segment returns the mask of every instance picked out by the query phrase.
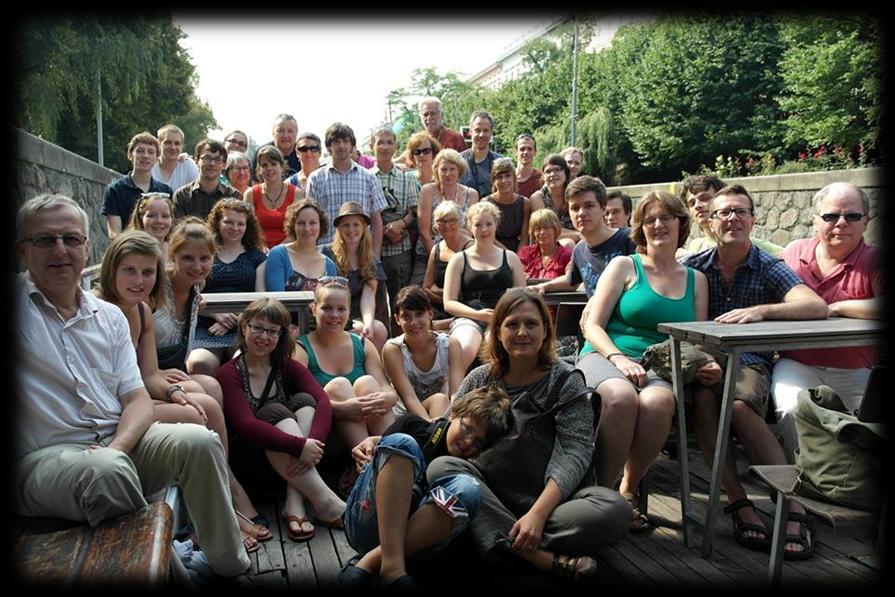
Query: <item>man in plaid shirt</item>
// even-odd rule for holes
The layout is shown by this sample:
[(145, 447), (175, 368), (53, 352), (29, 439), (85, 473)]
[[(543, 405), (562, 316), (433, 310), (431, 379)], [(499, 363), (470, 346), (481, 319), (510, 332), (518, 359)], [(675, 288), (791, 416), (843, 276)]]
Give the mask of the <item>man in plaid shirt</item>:
[[(826, 303), (812, 290), (781, 260), (759, 249), (749, 241), (754, 219), (754, 202), (746, 189), (739, 185), (729, 185), (718, 191), (710, 203), (711, 230), (717, 239), (717, 247), (689, 256), (683, 263), (705, 273), (709, 284), (709, 317), (721, 323), (747, 323), (770, 319), (777, 320), (823, 319), (827, 317)], [(787, 464), (784, 452), (765, 422), (772, 365), (770, 353), (742, 353), (737, 375), (731, 423), (753, 464)], [(728, 453), (721, 481), (730, 503), (724, 511), (732, 515), (736, 542), (751, 548), (766, 549), (770, 544), (770, 533), (756, 513), (739, 480), (732, 448)], [(697, 442), (707, 461), (712, 463), (719, 419), (722, 371), (718, 363), (711, 361), (697, 372), (698, 387), (694, 391), (694, 417)], [(804, 510), (793, 501), (786, 533), (785, 558), (794, 559), (810, 556), (813, 545), (804, 523)]]
[[(325, 145), (331, 156), (331, 163), (320, 167), (309, 176), (306, 192), (308, 198), (314, 199), (327, 214), (330, 222), (334, 221), (342, 204), (351, 201), (359, 203), (371, 220), (371, 229), (374, 255), (380, 255), (383, 237), (383, 224), (380, 212), (388, 206), (378, 179), (372, 174), (352, 160), (350, 156), (351, 150), (356, 144), (356, 138), (352, 129), (344, 123), (336, 122), (327, 129), (325, 135)], [(326, 235), (321, 235), (317, 245), (328, 245), (332, 240), (334, 227), (330, 227)]]

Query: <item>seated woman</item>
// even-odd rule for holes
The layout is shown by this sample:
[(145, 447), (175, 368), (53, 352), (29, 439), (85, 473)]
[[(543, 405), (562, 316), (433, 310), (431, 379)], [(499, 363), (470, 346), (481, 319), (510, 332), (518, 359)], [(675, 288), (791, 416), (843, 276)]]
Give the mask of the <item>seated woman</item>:
[(220, 181), (228, 184), (240, 192), (240, 196), (244, 196), (250, 186), (251, 180), (251, 163), (247, 155), (240, 151), (228, 151), (227, 162), (222, 175), (224, 180)]
[[(215, 237), (216, 252), (211, 270), (202, 293), (245, 292), (254, 292), (259, 289), (257, 271), (266, 258), (263, 249), (262, 233), (251, 206), (240, 199), (223, 198), (214, 205), (207, 219), (207, 224)], [(236, 326), (239, 316), (235, 313), (221, 313), (207, 317), (199, 316), (195, 333), (194, 346), (199, 346), (190, 352), (187, 362), (189, 371), (214, 376), (221, 363), (232, 358), (236, 337)]]
[(565, 190), (572, 178), (567, 160), (558, 154), (550, 154), (545, 159), (542, 166), (545, 184), (542, 189), (532, 194), (530, 208), (532, 212), (545, 208), (552, 210), (560, 220), (561, 228), (559, 239), (560, 244), (572, 247), (581, 239), (580, 233), (575, 230), (570, 216), (565, 198)]
[(382, 313), (387, 313), (387, 300), (384, 283), (386, 276), (379, 257), (373, 254), (370, 227), (371, 219), (364, 211), (361, 205), (355, 202), (347, 202), (342, 205), (334, 221), (335, 231), (331, 245), (323, 248), (323, 253), (334, 261), (339, 275), (347, 278), (351, 293), (351, 310), (352, 330), (363, 337), (371, 340), (380, 354), (388, 335), (388, 330), (381, 319), (387, 319), (387, 314), (384, 318)]
[(289, 241), (275, 247), (268, 254), (262, 291), (313, 291), (319, 279), (325, 276), (335, 276), (339, 273), (333, 260), (317, 250), (317, 242), (320, 236), (326, 234), (328, 227), (328, 217), (317, 203), (309, 199), (302, 199), (290, 205), (286, 212), (284, 226), (286, 236)]
[[(109, 244), (103, 257), (98, 285), (94, 292), (98, 297), (119, 307), (127, 318), (142, 377), (152, 400), (155, 420), (172, 423), (183, 422), (204, 425), (217, 433), (226, 452), (228, 448), (228, 435), (221, 404), (206, 392), (201, 385), (189, 377), (173, 379), (159, 369), (156, 351), (155, 325), (148, 304), (161, 305), (165, 300), (166, 278), (162, 253), (156, 240), (145, 232), (129, 230), (115, 237)], [(237, 510), (245, 548), (249, 551), (258, 550), (258, 540), (265, 541), (273, 537), (267, 529), (249, 519), (258, 515), (245, 491), (230, 470), (229, 475), (231, 490)]]
[(496, 207), (488, 202), (481, 202), (469, 208), (467, 215), (467, 225), (474, 238), (474, 243), (468, 248), (452, 256), (445, 272), (444, 303), (447, 312), (457, 317), (451, 325), (451, 336), (456, 337), (462, 348), (464, 370), (468, 369), (477, 354), (497, 301), (510, 287), (524, 287), (526, 283), (525, 273), (521, 263), (514, 252), (499, 248), (494, 242), (500, 215)]
[(283, 180), (283, 173), (286, 163), (281, 151), (274, 145), (260, 147), (257, 154), (257, 178), (263, 182), (250, 187), (244, 194), (244, 201), (254, 206), (256, 215), (264, 234), (264, 243), (267, 248), (271, 249), (282, 242), (285, 237), (284, 227), (285, 211), (294, 201), (306, 197), (302, 190)]
[(431, 330), (432, 316), (432, 306), (425, 292), (418, 285), (402, 288), (397, 297), (394, 317), (404, 333), (388, 340), (382, 353), (385, 369), (400, 398), (394, 413), (399, 416), (409, 412), (429, 421), (443, 415), (450, 403), (450, 397), (455, 394), (465, 372), (461, 364), (461, 349), (458, 341), (445, 334), (437, 334)]
[(318, 522), (341, 529), (345, 504), (323, 481), (316, 469), (322, 457), (331, 422), (331, 408), (328, 396), (305, 367), (291, 358), (295, 345), (287, 331), (291, 316), (282, 303), (265, 297), (249, 304), (240, 318), (237, 343), (240, 354), (220, 368), (217, 375), (224, 393), (224, 411), (228, 423), (240, 439), (264, 451), (274, 470), (287, 482), (286, 498), (281, 516), (286, 524), (288, 537), (295, 541), (305, 541), (314, 536), (315, 530), (307, 513), (305, 499), (310, 501)]
[(676, 262), (675, 253), (687, 240), (691, 216), (681, 200), (665, 191), (654, 191), (641, 198), (634, 211), (631, 237), (638, 249), (637, 254), (613, 257), (600, 277), (586, 317), (584, 335), (588, 342), (577, 365), (602, 398), (601, 428), (597, 438), (596, 479), (601, 486), (613, 487), (623, 470), (619, 490), (632, 506), (631, 531), (647, 530), (649, 523), (645, 515), (637, 510), (639, 482), (657, 457), (668, 436), (675, 410), (675, 399), (671, 384), (639, 364), (646, 347), (666, 340), (667, 336), (656, 331), (657, 323), (702, 320), (706, 319), (708, 310), (708, 282), (703, 274)]
[(511, 251), (518, 252), (519, 248), (529, 244), (528, 223), (531, 211), (530, 200), (517, 192), (515, 167), (511, 158), (499, 158), (493, 162), (491, 173), (492, 193), (483, 199), (492, 203), (499, 209), (500, 217), (496, 237), (498, 242)]
[(592, 580), (596, 572), (595, 554), (600, 547), (625, 537), (631, 516), (629, 505), (611, 488), (595, 486), (588, 473), (593, 449), (594, 412), (581, 373), (555, 356), (555, 331), (543, 299), (529, 290), (512, 288), (503, 295), (495, 307), (491, 332), (482, 351), (484, 364), (470, 372), (462, 383), (457, 396), (493, 384), (506, 391), (514, 401), (513, 414), (517, 423), (540, 416), (544, 422), (526, 426), (526, 431), (544, 429), (543, 437), (536, 433), (512, 433), (499, 440), (474, 463), (450, 456), (435, 459), (426, 470), (430, 484), (447, 475), (466, 473), (479, 480), (483, 498), (468, 527), (477, 553), (489, 560), (498, 556), (495, 550), (508, 551), (539, 568), (576, 580)]
[(430, 252), (423, 282), (423, 288), (433, 305), (433, 329), (440, 330), (448, 330), (454, 317), (444, 310), (443, 297), (443, 292), (446, 269), (449, 261), (452, 256), (471, 245), (473, 241), (463, 231), (460, 220), (461, 216), (459, 208), (454, 202), (449, 201), (440, 203), (433, 213), (434, 230), (441, 238)]
[(173, 203), (169, 194), (165, 193), (152, 192), (143, 194), (137, 203), (131, 216), (127, 229), (145, 231), (155, 238), (160, 245), (165, 263), (169, 261), (168, 241), (173, 227)]
[(572, 255), (572, 247), (559, 244), (558, 239), (562, 231), (559, 219), (552, 210), (541, 208), (532, 213), (529, 222), (529, 236), (534, 243), (523, 247), (518, 251), (518, 256), (525, 270), (527, 279), (552, 279), (565, 274)]
[(335, 426), (346, 446), (354, 446), (370, 435), (380, 435), (394, 420), (392, 409), (399, 398), (389, 383), (376, 349), (372, 342), (356, 334), (345, 331), (350, 311), (350, 291), (346, 278), (321, 278), (314, 291), (314, 299), (311, 309), (316, 322), (316, 329), (300, 338), (293, 358), (305, 365), (330, 398)]

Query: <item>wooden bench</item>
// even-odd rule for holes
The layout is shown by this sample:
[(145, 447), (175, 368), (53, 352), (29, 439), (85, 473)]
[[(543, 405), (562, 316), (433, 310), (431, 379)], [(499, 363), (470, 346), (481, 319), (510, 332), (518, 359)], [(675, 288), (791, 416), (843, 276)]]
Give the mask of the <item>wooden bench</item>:
[(154, 495), (150, 503), (142, 509), (101, 523), (95, 527), (54, 518), (13, 517), (11, 532), (16, 537), (12, 551), (12, 568), (21, 580), (28, 585), (49, 585), (68, 588), (83, 587), (100, 584), (130, 585), (144, 587), (162, 587), (169, 581), (171, 556), (177, 557), (173, 550), (175, 511), (179, 509), (180, 491), (176, 486)]

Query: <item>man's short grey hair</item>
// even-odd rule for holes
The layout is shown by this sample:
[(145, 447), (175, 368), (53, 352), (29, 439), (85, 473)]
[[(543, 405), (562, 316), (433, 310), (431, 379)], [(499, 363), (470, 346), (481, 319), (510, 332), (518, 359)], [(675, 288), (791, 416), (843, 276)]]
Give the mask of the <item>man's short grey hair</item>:
[(481, 110), (473, 113), (470, 118), (470, 128), (472, 128), (474, 120), (478, 118), (481, 118), (489, 120), (493, 133), (494, 125), (494, 121), (492, 116), (486, 111)]
[(431, 95), (420, 100), (418, 104), (418, 110), (421, 114), (425, 105), (432, 103), (436, 104), (439, 112), (443, 111), (442, 110), (442, 103), (440, 99)]
[(370, 137), (370, 144), (372, 148), (376, 138), (382, 136), (391, 136), (397, 143), (397, 137), (393, 129), (390, 125), (382, 125), (373, 130)]
[(864, 190), (860, 187), (851, 183), (845, 182), (834, 182), (825, 186), (814, 195), (813, 200), (815, 213), (820, 214), (821, 204), (826, 197), (835, 191), (840, 190), (844, 187), (857, 193), (861, 199), (864, 215), (869, 214), (870, 208), (869, 198)]
[(17, 239), (22, 240), (22, 235), (25, 229), (25, 222), (40, 211), (46, 209), (53, 209), (64, 205), (74, 207), (80, 215), (83, 225), (83, 231), (85, 236), (89, 238), (89, 220), (86, 211), (74, 200), (67, 196), (59, 194), (50, 194), (46, 193), (34, 197), (25, 202), (18, 210), (16, 219)]

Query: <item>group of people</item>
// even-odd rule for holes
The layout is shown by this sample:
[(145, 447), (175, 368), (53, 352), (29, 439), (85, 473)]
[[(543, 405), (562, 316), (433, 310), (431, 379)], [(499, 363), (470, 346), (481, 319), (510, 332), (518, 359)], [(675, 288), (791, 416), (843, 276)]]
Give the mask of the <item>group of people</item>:
[[(574, 147), (533, 167), (537, 141), (528, 133), (516, 138), (516, 163), (489, 150), (494, 121), (486, 111), (472, 114), (470, 150), (460, 134), (442, 125), (440, 101), (428, 97), (419, 104), (425, 130), (413, 135), (400, 156), (394, 131), (384, 126), (370, 136), (375, 162), (368, 170), (351, 158), (357, 142), (349, 126), (335, 122), (323, 136), (331, 161), (322, 164), (320, 137), (299, 131), (294, 117), (281, 114), (274, 123), (274, 140), (247, 158), (248, 137), (239, 130), (196, 144), (195, 161), (182, 155), (183, 133), (174, 125), (135, 135), (127, 149), (134, 170), (107, 188), (102, 209), (110, 238), (96, 288), (85, 292), (78, 283), (88, 255), (88, 214), (69, 197), (44, 194), (23, 204), (17, 219), (17, 249), (26, 270), (16, 284), (20, 365), (15, 511), (96, 522), (145, 506), (144, 495), (174, 482), (182, 487), (198, 541), (216, 574), (233, 577), (248, 569), (248, 553), (273, 536), (228, 462), (232, 446), (251, 452), (285, 481), (284, 521), (289, 539), (308, 541), (319, 524), (343, 528), (359, 555), (339, 573), (341, 584), (414, 587), (405, 558), (420, 551), (439, 551), (466, 529), (483, 558), (517, 559), (576, 581), (594, 578), (598, 547), (651, 527), (636, 492), (668, 437), (677, 398), (669, 381), (642, 361), (648, 348), (664, 341), (657, 323), (710, 319), (722, 322), (879, 316), (883, 279), (878, 253), (861, 239), (870, 207), (864, 190), (844, 182), (825, 186), (814, 197), (816, 235), (780, 248), (750, 238), (755, 207), (748, 190), (710, 176), (689, 177), (678, 195), (655, 190), (635, 202), (580, 171), (584, 153)], [(798, 444), (791, 416), (799, 390), (827, 383), (856, 408), (878, 351), (870, 348), (766, 354), (743, 354), (734, 394), (733, 428), (754, 464), (784, 464)], [(240, 313), (202, 315), (203, 294), (262, 291), (313, 290), (312, 331), (298, 329), (282, 303), (262, 297)], [(698, 446), (711, 461), (724, 369), (710, 356), (688, 385)], [(556, 321), (542, 294), (581, 287), (589, 298), (580, 322), (585, 343), (573, 363), (556, 356)], [(771, 536), (744, 493), (731, 457), (722, 477), (738, 543), (767, 550)], [(814, 545), (805, 513), (793, 503), (784, 555), (797, 559), (811, 556)], [(325, 453), (343, 456), (347, 467), (333, 487), (317, 471)], [(785, 434), (782, 447), (764, 422), (772, 398)], [(704, 235), (689, 240), (693, 220)]]

